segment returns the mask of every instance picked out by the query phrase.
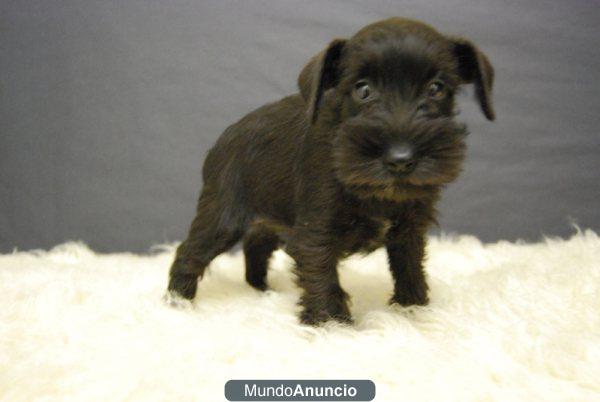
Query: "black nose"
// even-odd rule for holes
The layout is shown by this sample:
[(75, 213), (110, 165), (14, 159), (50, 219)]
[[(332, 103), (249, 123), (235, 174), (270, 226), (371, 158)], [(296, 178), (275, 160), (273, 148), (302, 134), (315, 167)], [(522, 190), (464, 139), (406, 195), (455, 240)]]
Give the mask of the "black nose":
[(413, 151), (411, 147), (407, 145), (397, 145), (399, 146), (394, 146), (389, 149), (385, 156), (384, 162), (388, 170), (394, 173), (404, 173), (408, 172), (412, 170), (414, 166), (414, 156)]

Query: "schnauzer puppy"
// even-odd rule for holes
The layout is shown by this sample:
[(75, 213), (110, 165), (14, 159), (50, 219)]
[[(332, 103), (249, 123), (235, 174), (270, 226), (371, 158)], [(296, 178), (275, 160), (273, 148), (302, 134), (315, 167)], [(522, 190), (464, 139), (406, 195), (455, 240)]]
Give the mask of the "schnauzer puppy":
[(297, 283), (302, 290), (300, 321), (314, 325), (332, 319), (351, 323), (346, 294), (340, 285), (336, 265), (340, 259), (353, 253), (370, 252), (385, 245), (395, 286), (391, 302), (404, 306), (428, 304), (428, 290), (423, 265), (426, 230), (435, 220), (435, 206), (442, 188), (458, 176), (465, 153), (466, 127), (454, 121), (454, 95), (463, 84), (473, 84), (477, 101), (488, 120), (494, 119), (491, 97), (494, 72), (488, 58), (468, 40), (443, 35), (424, 23), (401, 18), (391, 18), (367, 26), (349, 39), (336, 39), (308, 62), (298, 77), (299, 93), (259, 108), (226, 129), (206, 157), (203, 170), (204, 184), (188, 236), (178, 248), (170, 272), (168, 296), (194, 299), (198, 283), (210, 261), (243, 239), (247, 283), (264, 291), (269, 257), (280, 246), (295, 260)]

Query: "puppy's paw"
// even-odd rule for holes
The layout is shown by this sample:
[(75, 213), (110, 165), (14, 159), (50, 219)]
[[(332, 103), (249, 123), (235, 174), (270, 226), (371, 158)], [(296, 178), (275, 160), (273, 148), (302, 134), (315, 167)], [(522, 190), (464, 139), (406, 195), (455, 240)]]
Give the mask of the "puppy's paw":
[(338, 322), (344, 324), (352, 325), (354, 321), (351, 317), (333, 317), (326, 315), (310, 315), (303, 313), (300, 317), (300, 323), (306, 325), (317, 327), (325, 323), (333, 320)]
[(347, 296), (340, 288), (339, 292), (335, 292), (334, 295), (324, 300), (310, 300), (304, 297), (301, 301), (303, 309), (300, 315), (300, 319), (301, 323), (308, 325), (316, 326), (327, 321), (332, 320), (347, 324), (352, 324), (353, 322), (347, 303)]
[(167, 291), (163, 297), (163, 301), (170, 307), (183, 310), (188, 309), (193, 309), (193, 304), (192, 300), (186, 299), (181, 297), (177, 292)]
[(253, 281), (251, 280), (247, 280), (248, 284), (254, 288), (255, 289), (260, 291), (264, 291), (269, 290), (269, 286), (267, 284), (264, 280)]
[(306, 325), (317, 326), (328, 321), (333, 320), (337, 321), (344, 324), (352, 324), (353, 320), (349, 312), (339, 311), (341, 312), (332, 312), (325, 310), (305, 309), (300, 313), (300, 322)]
[(427, 293), (427, 287), (420, 287), (418, 288), (414, 288), (409, 290), (397, 291), (395, 293), (392, 297), (389, 302), (391, 304), (398, 304), (402, 306), (422, 305), (426, 305), (430, 302)]
[(198, 281), (198, 276), (193, 275), (177, 274), (171, 274), (169, 280), (168, 288), (168, 292), (177, 296), (180, 298), (191, 300), (195, 297)]

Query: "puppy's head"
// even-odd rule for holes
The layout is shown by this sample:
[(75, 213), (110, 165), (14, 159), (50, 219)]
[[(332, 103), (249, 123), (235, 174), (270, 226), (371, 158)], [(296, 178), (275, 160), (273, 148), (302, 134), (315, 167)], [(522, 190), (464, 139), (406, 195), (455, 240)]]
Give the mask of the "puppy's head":
[(425, 24), (400, 18), (393, 18), (368, 25), (350, 39), (336, 39), (323, 51), (311, 59), (301, 72), (298, 81), (301, 93), (306, 102), (311, 124), (327, 128), (332, 137), (334, 165), (338, 179), (347, 186), (374, 195), (378, 193), (392, 197), (411, 188), (415, 189), (442, 185), (455, 179), (459, 173), (464, 156), (466, 128), (454, 121), (454, 96), (463, 84), (474, 84), (476, 98), (484, 115), (490, 120), (494, 119), (491, 95), (494, 71), (486, 56), (467, 40), (444, 36)]

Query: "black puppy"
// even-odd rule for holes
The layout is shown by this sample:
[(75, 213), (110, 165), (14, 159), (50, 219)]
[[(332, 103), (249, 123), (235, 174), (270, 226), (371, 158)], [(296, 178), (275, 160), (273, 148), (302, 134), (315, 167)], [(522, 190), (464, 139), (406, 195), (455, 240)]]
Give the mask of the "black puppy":
[(280, 245), (296, 261), (297, 284), (303, 289), (301, 322), (314, 325), (332, 318), (341, 321), (351, 321), (346, 294), (338, 282), (337, 260), (355, 252), (369, 252), (381, 246), (386, 246), (395, 285), (392, 302), (404, 305), (425, 305), (428, 301), (423, 262), (426, 230), (435, 219), (435, 205), (443, 186), (458, 177), (464, 156), (466, 128), (454, 121), (454, 95), (462, 84), (473, 83), (477, 100), (489, 121), (494, 119), (491, 97), (493, 70), (486, 56), (467, 40), (444, 36), (426, 24), (401, 18), (392, 18), (366, 26), (350, 39), (336, 39), (322, 52), (311, 59), (301, 72), (298, 81), (300, 93), (261, 107), (225, 130), (206, 158), (203, 171), (204, 185), (188, 237), (179, 247), (170, 272), (169, 295), (192, 299), (195, 295), (198, 281), (213, 258), (243, 239), (247, 281), (257, 289), (264, 290), (269, 257)]

